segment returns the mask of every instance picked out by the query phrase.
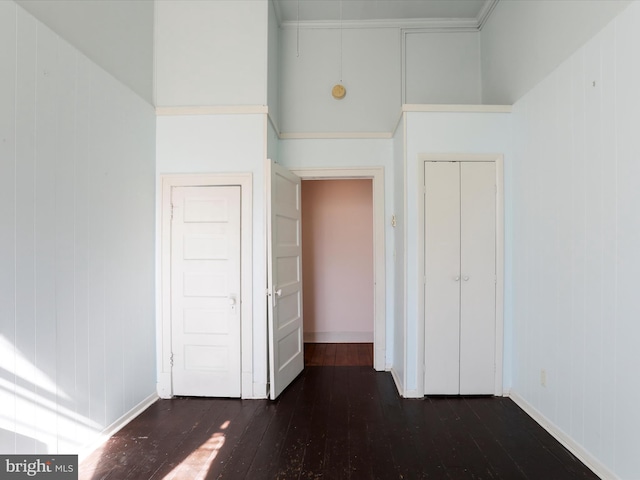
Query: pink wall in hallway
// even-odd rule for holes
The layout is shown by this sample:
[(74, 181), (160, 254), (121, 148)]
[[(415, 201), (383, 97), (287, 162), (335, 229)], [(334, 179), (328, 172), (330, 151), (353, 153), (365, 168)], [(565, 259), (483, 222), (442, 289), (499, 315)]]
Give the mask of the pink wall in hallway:
[(304, 180), (302, 185), (303, 289), (305, 340), (310, 341), (335, 342), (373, 341), (373, 215), (372, 180)]

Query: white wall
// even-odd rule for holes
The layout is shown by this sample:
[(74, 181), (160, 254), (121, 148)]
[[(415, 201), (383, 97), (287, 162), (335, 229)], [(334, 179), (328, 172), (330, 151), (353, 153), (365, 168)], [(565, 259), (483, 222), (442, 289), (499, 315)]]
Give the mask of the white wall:
[(279, 126), (280, 122), (280, 31), (274, 5), (273, 0), (268, 0), (268, 66), (267, 79), (268, 83), (267, 88), (267, 102), (269, 109), (269, 114), (273, 122)]
[(393, 259), (393, 268), (386, 271), (392, 273), (394, 288), (392, 292), (393, 298), (392, 321), (394, 334), (393, 339), (393, 355), (388, 357), (388, 364), (392, 371), (396, 382), (403, 393), (406, 368), (405, 334), (406, 330), (405, 293), (406, 262), (405, 255), (406, 224), (405, 217), (406, 126), (406, 114), (403, 114), (396, 130), (392, 141), (393, 153), (393, 175), (392, 194), (393, 202), (391, 215), (395, 215), (396, 225), (392, 231), (394, 245), (392, 253)]
[(149, 103), (153, 103), (154, 19), (154, 0), (132, 0), (122, 1), (100, 0), (83, 1), (69, 0), (17, 0), (18, 4), (29, 12), (93, 61), (131, 89)]
[[(243, 398), (265, 398), (267, 378), (267, 325), (265, 304), (266, 272), (265, 189), (264, 169), (265, 165), (267, 120), (264, 114), (221, 115), (173, 116), (159, 116), (156, 123), (157, 149), (156, 163), (157, 183), (161, 174), (176, 173), (253, 173), (253, 179), (253, 305), (253, 365), (242, 365), (243, 373), (253, 374), (254, 392), (242, 392)], [(158, 246), (161, 232), (157, 227)], [(159, 196), (156, 205), (162, 205)]]
[[(390, 132), (397, 117), (400, 106), (400, 34), (398, 29), (387, 28), (377, 29), (343, 29), (343, 56), (342, 79), (340, 75), (340, 31), (336, 29), (301, 29), (299, 35), (299, 57), (297, 53), (297, 30), (292, 28), (286, 28), (281, 31), (281, 131), (286, 132), (318, 132), (357, 131)], [(347, 91), (346, 97), (340, 101), (331, 96), (332, 87), (342, 81)]]
[[(590, 455), (604, 478), (640, 479), (637, 432), (640, 428), (640, 389), (637, 368), (640, 363), (638, 340), (640, 336), (638, 282), (640, 275), (640, 162), (640, 137), (637, 130), (640, 123), (640, 58), (636, 47), (640, 44), (640, 3), (636, 2), (513, 106), (516, 128), (513, 180), (514, 228), (514, 313), (513, 392), (544, 416), (553, 426)], [(546, 370), (546, 388), (540, 382), (542, 369)]]
[(481, 35), (482, 87), (482, 104), (512, 104), (532, 88), (571, 54), (601, 29), (617, 14), (629, 4), (629, 0), (583, 0), (579, 1), (535, 0), (500, 1), (484, 26)]
[(410, 30), (406, 32), (405, 45), (405, 99), (403, 103), (410, 104), (481, 104), (480, 59), (480, 32), (415, 32)]
[[(513, 160), (510, 156), (510, 140), (511, 124), (510, 113), (451, 113), (411, 112), (406, 114), (406, 175), (405, 239), (406, 253), (405, 278), (407, 307), (406, 314), (406, 350), (405, 395), (410, 396), (423, 396), (422, 377), (423, 354), (421, 345), (424, 333), (424, 318), (419, 318), (421, 289), (423, 284), (416, 259), (421, 258), (418, 248), (419, 239), (423, 232), (418, 230), (419, 205), (423, 198), (421, 186), (423, 182), (418, 158), (420, 154), (433, 153), (504, 154), (505, 170), (505, 178), (509, 176), (508, 170)], [(510, 280), (509, 272), (510, 266), (506, 258), (505, 267), (505, 283)], [(511, 229), (511, 219), (505, 216), (505, 232)], [(511, 319), (505, 318), (505, 326)], [(505, 342), (509, 344), (509, 338), (505, 336)], [(505, 363), (509, 363), (509, 359), (505, 357)]]
[[(480, 103), (480, 89), (479, 33), (475, 32), (440, 33), (409, 30), (403, 37), (403, 30), (397, 27), (365, 28), (342, 28), (342, 79), (340, 75), (341, 33), (338, 28), (300, 28), (299, 34), (296, 28), (287, 27), (281, 30), (280, 119), (280, 130), (285, 133), (314, 132), (378, 132), (391, 133), (396, 125), (403, 100), (403, 88), (406, 88), (406, 103)], [(331, 95), (331, 88), (342, 80), (347, 92), (345, 99), (335, 100)], [(406, 56), (402, 52), (406, 36)]]
[(163, 0), (155, 3), (156, 14), (155, 35), (156, 106), (267, 105), (268, 29), (269, 3), (265, 0), (221, 0), (209, 1), (187, 0)]
[(0, 2), (0, 198), (0, 311), (0, 450), (6, 453), (76, 453), (99, 438), (99, 433), (154, 394), (155, 357), (153, 271), (154, 153), (154, 112), (150, 106), (11, 1)]
[(393, 165), (392, 140), (374, 139), (312, 139), (308, 140), (280, 140), (278, 163), (288, 168), (296, 169), (311, 168), (384, 167), (385, 213), (385, 269), (387, 273), (386, 292), (385, 300), (386, 304), (386, 364), (390, 365), (393, 360), (394, 330), (394, 290), (392, 276), (387, 272), (393, 272), (394, 268), (393, 257), (393, 230), (390, 224), (391, 216), (393, 209)]

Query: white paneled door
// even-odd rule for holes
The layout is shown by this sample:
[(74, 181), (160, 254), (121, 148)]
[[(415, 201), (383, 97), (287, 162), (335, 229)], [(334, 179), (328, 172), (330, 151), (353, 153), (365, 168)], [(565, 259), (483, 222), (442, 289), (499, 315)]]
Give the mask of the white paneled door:
[(496, 168), (494, 162), (425, 162), (425, 394), (493, 394), (495, 389), (496, 283)]
[(301, 178), (269, 160), (267, 164), (268, 272), (268, 309), (270, 385), (270, 398), (274, 399), (302, 372), (304, 365), (302, 306), (301, 215)]
[(224, 397), (239, 397), (241, 393), (240, 278), (240, 208), (241, 186), (195, 186), (191, 187), (173, 187), (172, 194), (171, 249), (171, 311), (172, 387), (173, 395)]

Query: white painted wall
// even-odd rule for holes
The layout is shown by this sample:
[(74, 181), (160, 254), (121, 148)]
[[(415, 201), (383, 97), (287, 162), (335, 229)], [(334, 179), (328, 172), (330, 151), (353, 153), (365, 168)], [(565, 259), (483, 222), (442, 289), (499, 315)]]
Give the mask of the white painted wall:
[(122, 1), (100, 0), (85, 1), (67, 0), (17, 0), (18, 4), (46, 25), (94, 62), (130, 88), (149, 103), (153, 104), (153, 70), (154, 0), (132, 0)]
[[(640, 162), (640, 137), (637, 132), (640, 121), (640, 58), (636, 47), (640, 44), (640, 2), (634, 3), (514, 105), (515, 131), (513, 173), (514, 303), (513, 392), (539, 412), (556, 429), (589, 455), (603, 478), (640, 479), (637, 432), (640, 428), (640, 385), (637, 372), (639, 362), (640, 305), (637, 286), (640, 275)], [(546, 370), (546, 387), (541, 385), (541, 372)]]
[[(390, 273), (394, 271), (393, 252), (394, 238), (390, 221), (393, 208), (393, 170), (392, 141), (383, 139), (309, 139), (307, 140), (281, 140), (279, 147), (279, 163), (288, 168), (338, 168), (361, 167), (384, 167), (385, 213), (385, 271)], [(386, 364), (390, 365), (393, 361), (394, 335), (394, 290), (392, 278), (387, 272), (386, 293), (385, 299), (386, 305)]]
[[(336, 29), (301, 29), (299, 33), (299, 57), (297, 53), (297, 29), (286, 28), (281, 31), (281, 131), (286, 132), (316, 132), (359, 131), (390, 132), (397, 117), (401, 103), (400, 92), (400, 34), (398, 29), (389, 28), (373, 29), (343, 29), (342, 79), (340, 75), (340, 31)], [(347, 91), (346, 97), (340, 101), (331, 96), (332, 87), (342, 81)]]
[(629, 4), (629, 0), (581, 0), (577, 1), (537, 0), (520, 0), (499, 2), (481, 31), (482, 87), (482, 104), (512, 104), (532, 88), (589, 39), (605, 26), (609, 21)]
[[(420, 256), (418, 249), (419, 239), (423, 232), (418, 230), (418, 220), (419, 204), (423, 198), (421, 186), (423, 182), (422, 176), (419, 172), (419, 154), (434, 153), (504, 154), (505, 170), (508, 179), (511, 161), (510, 154), (510, 135), (511, 129), (510, 114), (502, 113), (453, 113), (409, 112), (406, 116), (406, 180), (404, 188), (406, 193), (405, 218), (405, 230), (406, 262), (405, 266), (406, 324), (406, 349), (405, 396), (423, 396), (422, 365), (424, 361), (421, 343), (424, 336), (424, 319), (420, 315), (419, 301), (423, 282), (419, 275), (419, 267), (416, 261)], [(505, 285), (510, 281), (510, 264), (506, 258), (505, 267)], [(505, 216), (505, 232), (511, 229), (511, 219)], [(505, 318), (505, 326), (511, 319)], [(509, 343), (509, 339), (505, 334), (505, 342)], [(505, 357), (505, 363), (509, 363), (509, 359)]]
[(0, 3), (0, 247), (0, 438), (0, 450), (6, 453), (76, 453), (99, 438), (102, 431), (154, 395), (155, 358), (153, 281), (154, 143), (154, 109), (11, 1)]
[(156, 106), (267, 105), (268, 35), (269, 2), (265, 0), (220, 0), (210, 1), (188, 0), (162, 0), (155, 3), (156, 16), (155, 33)]
[(405, 334), (406, 330), (405, 293), (406, 264), (405, 251), (406, 232), (405, 209), (405, 196), (406, 142), (406, 114), (403, 114), (394, 134), (392, 142), (393, 154), (393, 187), (392, 194), (393, 202), (391, 215), (395, 215), (396, 221), (396, 226), (392, 227), (393, 249), (392, 253), (393, 261), (393, 269), (388, 269), (387, 272), (393, 272), (393, 280), (394, 288), (392, 292), (393, 300), (392, 318), (393, 330), (393, 355), (388, 357), (388, 363), (396, 381), (403, 394), (406, 368)]
[[(282, 132), (392, 132), (396, 125), (403, 100), (403, 81), (406, 88), (406, 103), (480, 103), (480, 89), (479, 33), (450, 33), (428, 33), (410, 30), (404, 36), (401, 28), (342, 28), (342, 48), (340, 28), (290, 28), (281, 29), (280, 126)], [(332, 99), (331, 88), (342, 80), (348, 94), (341, 100)], [(406, 41), (405, 66), (403, 63), (404, 37)], [(340, 72), (342, 50), (342, 79)]]
[(424, 32), (408, 30), (405, 36), (405, 99), (403, 103), (410, 104), (481, 104), (480, 59), (480, 32)]
[[(176, 173), (242, 173), (251, 172), (253, 176), (253, 306), (253, 365), (242, 365), (243, 374), (253, 375), (253, 392), (242, 391), (243, 398), (265, 398), (267, 377), (267, 325), (265, 304), (266, 272), (265, 189), (264, 169), (265, 165), (267, 120), (264, 114), (159, 116), (156, 123), (156, 172), (158, 185), (161, 174)], [(160, 237), (159, 222), (157, 218), (157, 241), (159, 246)], [(157, 256), (157, 271), (159, 276), (160, 260)], [(161, 205), (161, 199), (157, 197), (157, 206)]]
[(267, 88), (267, 104), (269, 108), (269, 112), (272, 122), (279, 126), (280, 122), (280, 29), (278, 23), (273, 0), (268, 0), (268, 65), (267, 79), (268, 83)]

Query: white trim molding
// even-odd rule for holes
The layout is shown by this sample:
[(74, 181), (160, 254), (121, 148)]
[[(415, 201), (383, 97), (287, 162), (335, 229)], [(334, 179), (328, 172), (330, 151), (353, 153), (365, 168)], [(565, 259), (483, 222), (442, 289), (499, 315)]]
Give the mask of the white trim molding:
[(373, 204), (374, 256), (374, 369), (378, 371), (384, 371), (386, 366), (386, 304), (385, 241), (384, 167), (364, 167), (362, 168), (304, 168), (300, 169), (290, 168), (291, 172), (305, 180), (368, 179), (372, 179), (373, 187)]
[(304, 342), (307, 343), (373, 343), (374, 339), (374, 332), (304, 332)]
[[(442, 154), (418, 154), (418, 191), (422, 191), (424, 187), (425, 162), (443, 161), (452, 162), (473, 161), (494, 162), (496, 169), (496, 278), (495, 305), (495, 362), (494, 395), (503, 397), (504, 317), (504, 158), (502, 154), (478, 154), (456, 153), (446, 153)], [(425, 278), (425, 267), (424, 248), (425, 244), (424, 231), (424, 201), (419, 201), (418, 206), (418, 278)], [(418, 350), (417, 355), (421, 365), (424, 365), (425, 351), (425, 332), (424, 323), (425, 301), (425, 290), (420, 288), (418, 312), (419, 324), (418, 333)], [(418, 374), (419, 390), (424, 392), (424, 367)]]
[(460, 113), (511, 113), (512, 109), (512, 105), (495, 105), (473, 104), (466, 105), (460, 104), (403, 104), (402, 109), (403, 112), (437, 112)]
[(268, 107), (265, 105), (231, 105), (229, 106), (174, 106), (156, 107), (155, 112), (157, 116), (169, 116), (192, 115), (222, 115), (245, 114), (268, 114)]
[(158, 299), (157, 308), (157, 393), (162, 398), (173, 397), (171, 367), (171, 288), (170, 275), (171, 257), (170, 253), (171, 237), (171, 192), (174, 187), (189, 186), (217, 186), (236, 185), (241, 187), (241, 287), (240, 297), (241, 339), (241, 398), (254, 398), (253, 373), (253, 305), (252, 214), (253, 178), (251, 173), (240, 173), (224, 174), (160, 174), (160, 219), (159, 232), (160, 268), (158, 274), (161, 294)]
[(392, 133), (386, 132), (289, 132), (284, 132), (279, 134), (280, 139), (392, 139)]
[(603, 479), (609, 479), (614, 480), (619, 478), (616, 474), (604, 465), (592, 455), (581, 445), (563, 431), (523, 398), (516, 393), (510, 392), (509, 397), (526, 413), (576, 457), (598, 476)]

